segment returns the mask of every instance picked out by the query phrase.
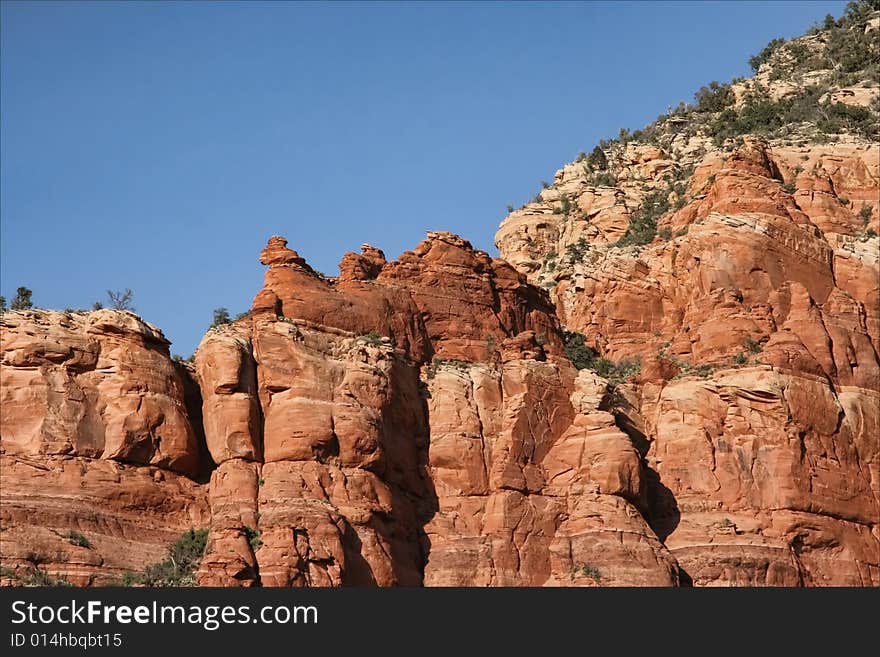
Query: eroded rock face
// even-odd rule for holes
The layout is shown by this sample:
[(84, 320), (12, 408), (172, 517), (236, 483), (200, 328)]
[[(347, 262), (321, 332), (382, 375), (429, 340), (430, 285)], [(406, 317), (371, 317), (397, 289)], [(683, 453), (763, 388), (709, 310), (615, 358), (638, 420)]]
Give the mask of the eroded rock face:
[(559, 327), (552, 304), (544, 291), (526, 283), (525, 278), (504, 261), (490, 258), (485, 252), (474, 250), (468, 241), (450, 233), (430, 232), (427, 239), (411, 252), (406, 252), (396, 261), (383, 268), (377, 280), (386, 285), (407, 290), (418, 308), (435, 354), (439, 359), (472, 361), (491, 360), (500, 342), (524, 331), (532, 331), (541, 336), (548, 351), (560, 353)]
[(665, 486), (673, 491), (675, 507), (656, 511), (669, 533), (664, 541), (696, 584), (877, 586), (877, 538), (871, 530), (878, 525), (877, 414), (880, 396), (876, 391), (851, 390), (835, 394), (822, 379), (782, 374), (778, 369), (762, 366), (719, 372), (710, 380), (679, 380), (662, 387), (649, 385), (642, 408), (653, 443), (647, 460)]
[(57, 578), (81, 585), (114, 583), (125, 573), (162, 559), (169, 544), (190, 527), (205, 525), (209, 516), (204, 487), (192, 480), (203, 472), (202, 450), (187, 411), (184, 378), (186, 372), (171, 361), (162, 332), (128, 312), (105, 310), (87, 313), (40, 311), (5, 312), (0, 319), (0, 405), (0, 459), (0, 511), (3, 566), (24, 576), (38, 566)]
[[(195, 357), (207, 413), (231, 413), (225, 425), (240, 426), (251, 411), (233, 395), (252, 388), (244, 383), (251, 353), (255, 367), (262, 445), (234, 454), (206, 420), (206, 438), (215, 460), (226, 459), (213, 474), (209, 499), (214, 510), (211, 543), (199, 575), (202, 584), (291, 586), (388, 585), (520, 585), (677, 584), (678, 567), (634, 505), (643, 504), (640, 455), (599, 404), (607, 390), (604, 381), (581, 376), (562, 358), (559, 326), (547, 297), (505, 263), (488, 257), (457, 236), (433, 232), (417, 249), (388, 264), (380, 251), (365, 245), (359, 254), (345, 254), (339, 279), (321, 279), (279, 238), (272, 238), (261, 260), (270, 267), (249, 321), (209, 332)], [(353, 310), (351, 316), (337, 316), (324, 309), (332, 305)], [(382, 299), (378, 306), (363, 299)]]
[[(738, 152), (701, 154), (678, 207), (659, 218), (670, 236), (642, 247), (613, 248), (648, 189), (683, 167), (658, 148), (626, 147), (616, 187), (592, 188), (576, 169), (565, 168), (541, 201), (576, 207), (587, 219), (576, 223), (535, 207), (511, 217), (499, 233), (499, 246), (515, 267), (448, 233), (435, 233), (393, 263), (369, 244), (343, 258), (338, 279), (320, 276), (278, 236), (260, 254), (267, 273), (249, 316), (207, 331), (190, 366), (172, 362), (162, 332), (126, 312), (9, 312), (2, 317), (2, 565), (26, 572), (38, 560), (51, 575), (82, 585), (106, 583), (163, 558), (168, 545), (190, 526), (210, 530), (196, 579), (209, 586), (325, 586), (880, 585), (880, 400), (878, 242), (864, 228), (878, 219), (866, 200), (880, 173), (869, 164), (877, 147), (833, 152), (791, 152), (749, 139)], [(564, 354), (562, 326), (584, 333), (586, 344), (611, 361), (639, 359), (639, 374), (611, 383), (589, 369), (576, 370)], [(540, 249), (558, 249), (552, 271)], [(88, 548), (70, 537), (72, 529), (88, 538)], [(806, 177), (798, 162), (815, 162)]]
[(258, 553), (262, 582), (267, 585), (332, 585), (373, 582), (384, 585), (419, 585), (422, 560), (415, 506), (428, 495), (420, 463), (425, 444), (426, 428), (417, 370), (386, 342), (346, 336), (289, 321), (256, 319), (253, 331), (260, 386), (260, 396), (265, 417), (263, 481), (259, 503), (264, 544)]
[[(523, 210), (510, 216), (497, 233), (500, 251), (535, 283), (555, 282), (552, 292), (562, 324), (586, 335), (586, 343), (611, 360), (639, 359), (643, 370), (633, 382), (620, 388), (614, 405), (618, 421), (645, 455), (647, 519), (682, 567), (685, 578), (701, 585), (880, 585), (880, 497), (878, 493), (880, 398), (878, 243), (876, 234), (880, 153), (877, 145), (854, 140), (844, 144), (793, 147), (746, 137), (741, 148), (728, 153), (715, 149), (691, 159), (694, 174), (686, 181), (684, 202), (658, 219), (658, 237), (643, 247), (613, 248), (586, 228), (574, 234), (569, 226), (594, 219), (557, 215), (541, 229), (531, 222), (528, 245), (523, 239)], [(573, 192), (586, 182), (566, 166), (544, 198)], [(652, 177), (631, 154), (619, 163), (624, 173), (636, 170), (641, 181)], [(542, 253), (570, 253), (548, 269)], [(620, 199), (632, 192), (625, 174), (616, 189)], [(580, 245), (572, 235), (586, 236)]]
[(159, 330), (126, 311), (103, 310), (89, 313), (63, 313), (51, 311), (21, 311), (2, 314), (2, 347), (0, 402), (4, 407), (0, 424), (3, 451), (7, 454), (33, 455), (63, 455), (110, 459), (138, 465), (150, 465), (192, 476), (197, 475), (201, 458), (196, 436), (187, 416), (181, 375), (168, 356), (168, 344)]
[[(206, 526), (211, 516), (203, 486), (182, 475), (152, 466), (135, 466), (108, 459), (41, 454), (31, 456), (7, 453), (0, 456), (0, 551), (4, 568), (17, 574), (20, 579), (29, 577), (36, 567), (54, 579), (78, 585), (118, 585), (125, 574), (164, 559), (169, 545), (190, 528)], [(17, 584), (4, 575), (3, 584)]]
[(438, 510), (426, 527), (430, 549), (424, 584), (439, 586), (474, 586), (677, 585), (678, 566), (633, 504), (641, 495), (641, 461), (629, 438), (615, 426), (612, 415), (597, 408), (607, 386), (584, 375), (575, 380), (572, 366), (563, 361), (516, 360), (497, 369), (483, 365), (441, 367), (429, 382), (431, 434), (429, 465), (438, 498)]
[(397, 347), (416, 361), (423, 361), (431, 358), (430, 346), (416, 308), (408, 292), (378, 284), (368, 279), (342, 277), (336, 284), (317, 275), (295, 252), (287, 248), (284, 237), (274, 236), (261, 254), (261, 263), (268, 265), (263, 288), (254, 300), (253, 310), (254, 316), (290, 318), (355, 335), (389, 336)]
[(220, 465), (228, 460), (237, 458), (258, 462), (262, 457), (262, 420), (257, 392), (256, 364), (251, 343), (250, 322), (245, 321), (221, 326), (208, 332), (197, 350), (196, 368), (203, 404), (202, 411), (207, 447), (214, 462)]

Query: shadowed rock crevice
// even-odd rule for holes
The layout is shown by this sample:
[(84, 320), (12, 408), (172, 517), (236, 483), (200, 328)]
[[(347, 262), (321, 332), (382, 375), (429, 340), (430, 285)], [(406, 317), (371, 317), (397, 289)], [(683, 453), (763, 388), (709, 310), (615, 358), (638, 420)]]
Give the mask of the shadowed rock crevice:
[(211, 473), (216, 466), (212, 458), (206, 442), (203, 414), (203, 402), (201, 394), (201, 390), (194, 371), (189, 364), (175, 362), (174, 364), (183, 384), (184, 394), (184, 403), (189, 420), (195, 434), (199, 457), (198, 475), (194, 479), (201, 484), (209, 483)]

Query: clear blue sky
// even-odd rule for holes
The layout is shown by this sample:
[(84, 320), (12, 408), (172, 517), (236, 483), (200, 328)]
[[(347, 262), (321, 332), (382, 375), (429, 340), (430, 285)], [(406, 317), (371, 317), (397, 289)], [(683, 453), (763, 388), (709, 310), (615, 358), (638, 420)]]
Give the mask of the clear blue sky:
[(623, 127), (639, 128), (710, 80), (749, 74), (747, 59), (775, 36), (795, 37), (827, 14), (841, 15), (845, 2), (675, 2), (356, 4), (113, 2), (2, 2), (0, 230), (0, 289), (9, 300), (19, 284), (32, 288), (37, 305), (54, 308), (89, 307), (111, 289), (133, 288), (138, 312), (173, 340), (172, 353), (191, 354), (218, 305), (234, 313), (247, 309), (263, 280), (258, 254), (270, 234), (282, 234), (316, 268), (332, 276), (343, 253), (370, 241), (392, 258), (415, 246), (428, 230), (451, 230), (494, 254), (493, 236), (507, 204), (521, 205), (563, 164)]

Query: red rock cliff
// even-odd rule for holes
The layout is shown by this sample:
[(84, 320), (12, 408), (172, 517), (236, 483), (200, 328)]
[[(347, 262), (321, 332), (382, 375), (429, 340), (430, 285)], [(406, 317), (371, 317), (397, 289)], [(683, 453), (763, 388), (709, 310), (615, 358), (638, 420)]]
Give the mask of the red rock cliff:
[[(135, 571), (175, 583), (223, 586), (323, 586), (880, 585), (880, 132), (880, 87), (865, 61), (876, 62), (879, 16), (871, 4), (855, 3), (838, 22), (763, 52), (754, 78), (701, 89), (693, 106), (680, 106), (643, 130), (606, 142), (558, 171), (553, 183), (504, 220), (495, 238), (502, 260), (449, 233), (436, 232), (391, 263), (372, 245), (343, 257), (338, 278), (324, 278), (275, 235), (259, 256), (267, 272), (248, 316), (207, 331), (191, 364), (172, 361), (162, 332), (128, 312), (13, 311), (0, 316), (0, 584), (15, 585), (63, 580), (82, 585), (125, 581)], [(190, 527), (208, 532), (198, 569), (182, 573), (159, 563), (174, 540)]]

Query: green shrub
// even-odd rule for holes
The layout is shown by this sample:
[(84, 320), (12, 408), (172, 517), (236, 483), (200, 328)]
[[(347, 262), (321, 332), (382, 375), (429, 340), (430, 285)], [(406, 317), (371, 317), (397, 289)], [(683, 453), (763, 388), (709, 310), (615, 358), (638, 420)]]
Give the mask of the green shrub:
[(137, 574), (137, 581), (151, 587), (168, 587), (191, 586), (195, 585), (195, 573), (206, 548), (209, 529), (190, 529), (179, 537), (169, 549), (168, 556), (164, 561), (148, 565), (141, 574)]
[(753, 56), (749, 59), (749, 64), (755, 73), (758, 72), (762, 64), (767, 63), (777, 49), (785, 43), (785, 38), (774, 38), (757, 54)]
[(859, 213), (859, 217), (863, 223), (863, 224), (867, 225), (870, 220), (871, 214), (873, 209), (873, 205), (866, 205), (861, 208)]
[[(848, 7), (844, 17), (833, 27), (828, 30), (823, 64), (827, 68), (837, 68), (839, 74), (862, 72), (867, 72), (870, 79), (876, 80), (878, 65), (877, 55), (878, 47), (875, 34), (864, 34), (864, 26), (868, 15), (857, 10), (850, 12)], [(870, 3), (859, 3), (863, 7)]]
[(760, 342), (749, 337), (744, 340), (744, 345), (749, 352), (755, 354), (759, 353), (763, 351), (763, 347)]
[(842, 103), (818, 102), (824, 90), (814, 86), (807, 88), (796, 96), (778, 100), (771, 99), (764, 88), (757, 87), (747, 95), (740, 109), (727, 108), (706, 128), (718, 147), (727, 139), (747, 134), (774, 135), (794, 124), (806, 123), (815, 125), (820, 135), (833, 135), (845, 132), (875, 138), (880, 132), (873, 113), (867, 108), (847, 105)]
[(858, 134), (866, 136), (873, 136), (877, 134), (876, 118), (868, 108), (859, 106), (854, 106), (843, 103), (826, 103), (820, 106), (820, 114), (816, 117), (817, 127), (826, 134), (837, 134), (843, 132)]
[(259, 530), (252, 528), (246, 525), (244, 528), (245, 535), (252, 550), (255, 552), (262, 546), (261, 533)]
[(220, 307), (213, 310), (213, 321), (211, 325), (211, 328), (217, 327), (231, 322), (231, 318), (228, 311), (225, 307)]
[(809, 47), (804, 43), (799, 41), (795, 41), (788, 44), (785, 49), (787, 53), (792, 59), (795, 67), (797, 67), (810, 59), (812, 53)]
[(10, 308), (13, 310), (24, 310), (33, 308), (32, 297), (32, 292), (29, 288), (21, 286), (17, 289), (16, 294), (11, 303)]
[(122, 576), (120, 581), (120, 585), (126, 587), (130, 587), (142, 583), (142, 576), (138, 573), (131, 571), (126, 571)]
[[(813, 33), (822, 32), (822, 38), (808, 42), (800, 40), (787, 42), (782, 38), (773, 39), (757, 54), (750, 58), (749, 63), (756, 72), (767, 62), (772, 62), (771, 79), (799, 79), (803, 74), (814, 71), (832, 71), (830, 79), (819, 77), (818, 86), (809, 87), (795, 97), (773, 100), (761, 88), (754, 88), (738, 110), (734, 105), (734, 95), (729, 84), (711, 82), (695, 93), (693, 106), (683, 103), (661, 115), (651, 124), (633, 132), (623, 128), (616, 139), (602, 139), (589, 155), (580, 153), (576, 161), (582, 162), (587, 176), (609, 168), (607, 154), (616, 146), (635, 140), (666, 146), (661, 140), (676, 134), (692, 136), (704, 130), (720, 147), (729, 139), (748, 133), (781, 136), (795, 124), (807, 123), (818, 128), (810, 137), (815, 142), (826, 142), (829, 136), (846, 132), (872, 139), (880, 138), (880, 122), (875, 118), (880, 110), (880, 102), (875, 102), (870, 109), (818, 101), (832, 87), (844, 87), (867, 80), (880, 83), (880, 41), (874, 32), (865, 33), (866, 22), (880, 7), (877, 0), (862, 0), (849, 4), (839, 21), (831, 18), (813, 29)], [(744, 83), (744, 78), (734, 78), (730, 83)]]
[(624, 382), (641, 371), (641, 364), (636, 360), (623, 360), (616, 363), (609, 359), (600, 356), (590, 347), (586, 345), (584, 335), (577, 332), (563, 330), (565, 355), (578, 370), (589, 369), (595, 372), (601, 377), (607, 379), (612, 388)]
[(41, 549), (29, 549), (24, 556), (24, 560), (35, 566), (38, 566), (52, 561), (52, 557), (47, 553)]
[(127, 287), (126, 289), (121, 291), (107, 290), (107, 294), (109, 302), (109, 307), (116, 310), (124, 310), (134, 312), (135, 308), (133, 305), (133, 291)]
[(575, 367), (579, 370), (588, 368), (597, 355), (593, 349), (586, 345), (584, 335), (580, 333), (571, 331), (564, 330), (563, 333), (565, 355)]
[(607, 379), (612, 388), (624, 382), (641, 371), (641, 365), (639, 361), (635, 360), (623, 360), (616, 363), (606, 358), (600, 358), (595, 360), (591, 368), (601, 377)]
[(448, 359), (434, 358), (432, 362), (427, 369), (427, 379), (433, 379), (436, 375), (436, 374), (442, 366), (447, 365), (452, 367), (460, 371), (466, 371), (470, 368), (470, 363), (456, 359)]
[(616, 176), (608, 172), (600, 172), (593, 175), (591, 179), (591, 185), (598, 187), (614, 187), (617, 183)]
[(735, 98), (729, 84), (720, 84), (716, 81), (712, 81), (706, 86), (700, 88), (695, 94), (696, 105), (695, 110), (698, 112), (718, 112), (722, 111), (734, 103)]
[(15, 586), (32, 587), (70, 587), (74, 585), (63, 579), (58, 579), (51, 577), (44, 569), (34, 566), (30, 566), (23, 572), (4, 567), (0, 569), (0, 577), (9, 579), (13, 581)]
[(740, 352), (734, 355), (732, 359), (734, 364), (741, 365), (747, 363), (747, 358), (744, 353)]
[(91, 548), (92, 545), (86, 536), (79, 532), (74, 530), (70, 530), (63, 536), (73, 545), (86, 548)]
[(565, 258), (571, 263), (582, 262), (589, 251), (590, 246), (586, 239), (586, 238), (581, 237), (577, 242), (566, 246)]
[(598, 581), (602, 578), (601, 573), (599, 569), (588, 563), (585, 563), (575, 569), (575, 572), (586, 576)]
[(670, 346), (670, 342), (666, 342), (662, 347), (658, 349), (657, 354), (659, 358), (675, 365), (680, 370), (675, 378), (679, 378), (684, 376), (695, 375), (704, 378), (710, 377), (714, 372), (714, 368), (708, 364), (698, 365), (693, 365), (667, 352), (666, 349)]
[(633, 245), (644, 245), (650, 243), (656, 235), (657, 220), (665, 214), (670, 208), (669, 199), (670, 188), (656, 189), (645, 196), (641, 207), (631, 215), (629, 227), (624, 235), (616, 242), (615, 246), (622, 247)]
[(604, 150), (597, 145), (586, 158), (587, 164), (591, 169), (598, 170), (606, 170), (608, 167), (608, 162)]
[(377, 346), (383, 344), (384, 340), (383, 336), (377, 331), (374, 330), (364, 335), (359, 336), (357, 339), (371, 345)]

